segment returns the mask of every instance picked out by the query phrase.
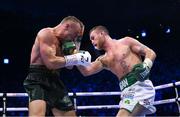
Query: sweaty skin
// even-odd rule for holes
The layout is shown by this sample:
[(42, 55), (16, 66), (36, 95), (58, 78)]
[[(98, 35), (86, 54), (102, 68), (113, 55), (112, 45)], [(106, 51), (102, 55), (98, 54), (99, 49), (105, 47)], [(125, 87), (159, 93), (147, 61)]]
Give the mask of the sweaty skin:
[(109, 70), (116, 75), (119, 79), (126, 74), (131, 71), (131, 70), (134, 65), (139, 63), (142, 62), (140, 56), (137, 55), (133, 52), (131, 50), (128, 46), (124, 40), (120, 40), (115, 42), (117, 43), (112, 47), (111, 51), (108, 52), (100, 59), (99, 60), (103, 65), (105, 68)]
[[(105, 54), (97, 58), (96, 61), (92, 62), (91, 66), (85, 67), (87, 68), (79, 67), (79, 68), (82, 74), (85, 76), (91, 75), (97, 73), (103, 69), (109, 70), (117, 76), (119, 80), (128, 73), (132, 70), (133, 66), (139, 63), (142, 63), (141, 55), (142, 55), (149, 58), (153, 60), (155, 55), (154, 56), (154, 52), (151, 49), (134, 39), (129, 37), (127, 37), (117, 40), (112, 39), (108, 40), (108, 47), (103, 47), (106, 52), (105, 53)], [(96, 48), (100, 48), (102, 46), (101, 42), (91, 40), (93, 44), (94, 45), (98, 47)]]
[[(45, 28), (39, 31), (36, 37), (34, 44), (32, 48), (31, 53), (30, 65), (40, 67), (39, 65), (45, 65), (41, 68), (49, 69), (48, 71), (53, 71), (57, 69), (65, 67), (66, 63), (65, 56), (62, 49), (62, 45), (64, 41), (72, 41), (76, 42), (77, 41), (77, 37), (82, 37), (84, 28), (79, 23), (75, 21), (67, 20), (62, 23), (62, 22), (56, 26), (51, 28)], [(48, 101), (43, 99), (37, 95), (38, 98), (40, 98), (40, 99), (36, 99), (30, 102), (29, 103), (29, 116), (37, 116), (37, 117), (41, 116), (45, 116), (46, 108)], [(66, 96), (66, 92), (64, 89), (64, 87), (56, 77), (58, 76), (54, 75), (50, 75), (54, 73), (51, 72), (46, 74), (48, 74), (49, 75), (44, 74), (45, 78), (48, 77), (50, 78), (55, 77), (56, 80), (51, 79), (53, 80), (52, 81), (51, 83), (50, 80), (45, 80), (48, 82), (48, 90), (53, 94), (48, 93), (48, 98), (49, 98), (54, 95), (52, 90), (54, 90), (54, 87), (61, 88), (57, 90), (54, 91), (58, 93), (60, 93), (57, 91), (62, 91), (62, 96)], [(74, 110), (62, 110), (56, 107), (52, 107), (51, 110), (54, 116), (76, 116), (76, 114)], [(36, 83), (31, 86), (30, 85), (32, 84), (25, 85), (31, 87), (31, 91), (28, 95), (32, 95), (35, 97), (37, 93), (33, 93), (38, 91), (45, 92), (46, 92), (46, 88), (43, 87), (47, 87), (41, 84), (45, 82), (42, 79), (41, 83)], [(41, 78), (41, 74), (43, 76), (41, 72), (43, 70), (37, 71), (39, 70), (35, 71), (40, 73), (40, 74), (33, 76), (36, 82), (36, 77)], [(63, 100), (61, 96), (56, 99), (58, 99)], [(39, 88), (35, 89), (36, 88), (37, 84)], [(56, 83), (53, 83), (57, 81), (58, 86)], [(52, 83), (54, 86), (51, 86)], [(56, 102), (60, 102), (58, 101), (56, 100)], [(52, 105), (56, 106), (55, 104)], [(53, 87), (52, 88), (52, 89), (49, 88)], [(71, 67), (73, 66), (68, 66)]]
[[(151, 49), (141, 43), (137, 40), (133, 38), (129, 37), (127, 37), (120, 39), (116, 40), (111, 38), (107, 31), (103, 31), (99, 28), (93, 29), (95, 30), (90, 31), (90, 38), (91, 42), (95, 48), (96, 49), (105, 51), (105, 54), (99, 57), (93, 62), (88, 66), (84, 67), (80, 66), (78, 66), (78, 68), (83, 75), (86, 76), (94, 74), (99, 72), (104, 69), (111, 71), (112, 73), (116, 75), (120, 82), (122, 80), (124, 76), (132, 71), (133, 67), (137, 64), (142, 63), (146, 60), (149, 60), (151, 64), (155, 60), (156, 56), (155, 52)], [(144, 112), (149, 111), (142, 105), (137, 105), (131, 113), (125, 109), (121, 107), (116, 116), (124, 117), (131, 116), (137, 116), (144, 115)], [(145, 58), (143, 62), (142, 56), (143, 57)]]
[(70, 30), (66, 31), (66, 29), (62, 34), (62, 30), (58, 31), (58, 27), (50, 28), (45, 28), (40, 31), (37, 35), (35, 42), (32, 48), (31, 55), (31, 59), (30, 64), (33, 65), (47, 65), (45, 66), (49, 69), (57, 69), (61, 68), (65, 66), (65, 59), (62, 51), (61, 44), (62, 44), (61, 42), (65, 39), (73, 39), (77, 37), (78, 35), (81, 36), (82, 36), (83, 33), (81, 31), (80, 26), (79, 26), (76, 24), (71, 24), (74, 30)]
[(46, 48), (48, 53), (54, 53), (52, 54), (58, 56), (62, 56), (62, 54), (61, 49), (59, 45), (60, 45), (60, 43), (57, 37), (56, 37), (54, 32), (52, 28), (46, 28), (42, 30), (38, 33), (38, 34), (35, 40), (35, 42), (32, 49), (31, 54), (31, 59), (30, 64), (33, 65), (43, 65), (45, 64), (42, 57), (41, 52), (44, 48), (45, 49), (44, 47), (40, 47), (40, 43), (44, 43), (45, 39), (43, 37), (47, 36), (48, 34), (48, 37), (45, 38), (48, 38), (49, 37), (49, 42), (46, 43), (52, 43), (48, 46), (51, 48)]

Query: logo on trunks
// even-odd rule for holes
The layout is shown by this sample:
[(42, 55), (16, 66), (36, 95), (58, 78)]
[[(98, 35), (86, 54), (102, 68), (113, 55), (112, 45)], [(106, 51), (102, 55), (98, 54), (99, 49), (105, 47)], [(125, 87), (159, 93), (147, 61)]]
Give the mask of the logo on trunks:
[(130, 100), (125, 100), (124, 103), (126, 104), (130, 104)]
[(150, 105), (151, 104), (149, 100), (148, 99), (144, 99), (143, 101), (144, 105)]
[(134, 98), (134, 94), (130, 94), (132, 93), (128, 94), (123, 94), (123, 96), (122, 94), (123, 98), (133, 99)]
[(124, 79), (119, 83), (120, 87), (121, 90), (127, 87), (128, 86), (128, 82), (126, 78)]
[(149, 73), (150, 72), (148, 68), (146, 67), (145, 66), (145, 70), (141, 73), (140, 74), (142, 78), (145, 78)]

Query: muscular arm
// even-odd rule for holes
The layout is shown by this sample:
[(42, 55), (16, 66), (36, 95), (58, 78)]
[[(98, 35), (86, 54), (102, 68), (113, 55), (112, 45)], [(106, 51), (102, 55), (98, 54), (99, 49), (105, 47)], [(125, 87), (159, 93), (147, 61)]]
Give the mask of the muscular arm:
[(101, 59), (101, 55), (100, 57), (98, 57), (95, 61), (91, 63), (91, 65), (85, 67), (83, 66), (78, 66), (79, 71), (84, 75), (82, 76), (87, 76), (95, 74), (101, 71), (102, 69), (103, 71), (103, 65), (100, 60)]
[(132, 51), (145, 57), (146, 58), (148, 58), (152, 61), (154, 61), (156, 57), (156, 54), (153, 50), (139, 42), (138, 40), (128, 37), (125, 38), (126, 40), (130, 45)]
[(39, 44), (40, 48), (40, 51), (41, 57), (43, 61), (47, 68), (52, 69), (56, 69), (61, 68), (65, 66), (65, 58), (63, 57), (56, 56), (56, 45), (55, 45), (56, 43), (54, 39), (52, 37), (50, 33), (49, 35), (47, 31), (40, 31), (40, 34), (39, 32), (38, 37), (40, 45)]

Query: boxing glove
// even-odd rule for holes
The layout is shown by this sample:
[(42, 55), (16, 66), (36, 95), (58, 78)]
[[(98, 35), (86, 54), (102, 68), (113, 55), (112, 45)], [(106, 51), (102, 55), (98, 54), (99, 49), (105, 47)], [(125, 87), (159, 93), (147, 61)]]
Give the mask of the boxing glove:
[(76, 46), (74, 42), (72, 41), (66, 41), (62, 43), (62, 50), (64, 55), (69, 55), (74, 54), (76, 50)]
[(65, 59), (66, 61), (65, 67), (66, 66), (79, 65), (86, 66), (90, 65), (91, 61), (91, 56), (89, 52), (87, 51), (81, 51), (75, 54), (64, 56)]

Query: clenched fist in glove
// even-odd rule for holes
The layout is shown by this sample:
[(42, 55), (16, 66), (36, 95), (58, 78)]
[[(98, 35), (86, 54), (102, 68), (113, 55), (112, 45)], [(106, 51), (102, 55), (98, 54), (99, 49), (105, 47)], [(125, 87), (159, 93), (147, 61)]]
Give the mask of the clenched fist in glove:
[(72, 55), (64, 56), (66, 61), (66, 65), (65, 66), (79, 65), (86, 66), (90, 65), (91, 61), (91, 56), (89, 52), (87, 51), (80, 51), (77, 53)]

